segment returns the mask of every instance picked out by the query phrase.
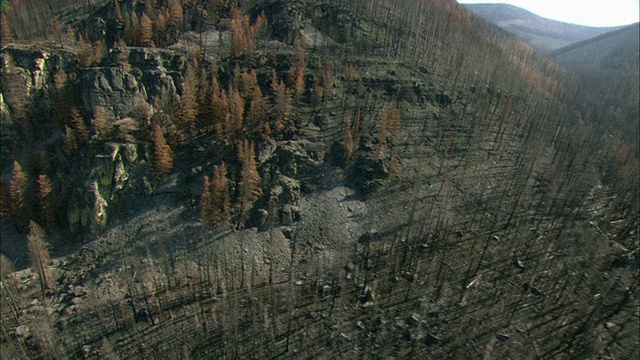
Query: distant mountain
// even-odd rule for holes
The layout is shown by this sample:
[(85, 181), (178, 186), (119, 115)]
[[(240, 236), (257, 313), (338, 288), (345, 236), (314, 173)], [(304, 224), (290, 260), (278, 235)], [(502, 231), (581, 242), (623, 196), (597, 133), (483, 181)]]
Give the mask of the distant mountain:
[(13, 8), (0, 13), (0, 351), (0, 359), (84, 358), (173, 360), (183, 358), (475, 358), (640, 358), (640, 321), (632, 321), (639, 308), (640, 185), (637, 86), (626, 67), (565, 66), (451, 0), (218, 0), (212, 1), (154, 0), (0, 0)]
[(631, 144), (635, 143), (639, 137), (640, 101), (640, 73), (639, 69), (640, 45), (640, 24), (636, 23), (553, 51), (549, 55), (557, 62), (565, 65), (576, 74), (574, 87), (580, 90), (585, 100), (580, 101), (579, 108), (586, 114), (593, 114), (604, 113), (607, 121), (620, 131), (621, 139)]
[(555, 50), (550, 53), (551, 57), (557, 61), (567, 65), (583, 67), (584, 66), (611, 70), (620, 69), (633, 70), (637, 71), (639, 63), (640, 41), (640, 24), (636, 23), (631, 25), (590, 38)]
[(533, 47), (546, 52), (614, 30), (616, 27), (593, 27), (571, 24), (552, 20), (541, 17), (521, 8), (510, 5), (502, 4), (465, 4), (464, 6), (470, 11), (506, 30), (514, 34)]

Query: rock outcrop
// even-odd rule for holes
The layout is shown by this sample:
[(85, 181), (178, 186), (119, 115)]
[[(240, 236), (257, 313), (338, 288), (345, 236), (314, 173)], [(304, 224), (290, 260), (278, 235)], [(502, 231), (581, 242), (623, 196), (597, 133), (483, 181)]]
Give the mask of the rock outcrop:
[[(2, 144), (0, 150), (0, 167), (5, 174), (10, 173), (10, 166), (15, 159), (24, 163), (31, 152), (48, 153), (49, 177), (61, 179), (62, 196), (69, 228), (75, 233), (95, 236), (106, 226), (109, 213), (127, 190), (133, 171), (145, 173), (135, 180), (151, 179), (144, 142), (135, 137), (144, 131), (155, 112), (163, 125), (172, 126), (173, 116), (162, 113), (161, 105), (169, 108), (179, 101), (187, 59), (186, 53), (176, 50), (127, 47), (124, 53), (125, 64), (104, 60), (106, 66), (80, 67), (74, 53), (62, 48), (32, 47), (11, 44), (3, 48), (0, 54), (0, 69), (2, 76), (0, 91), (0, 122), (2, 126)], [(104, 118), (113, 125), (114, 133), (106, 138), (93, 128), (93, 118), (96, 107), (104, 109)], [(76, 126), (85, 126), (87, 139), (75, 138), (76, 143), (67, 144), (63, 133), (65, 126), (78, 135)], [(79, 110), (80, 124), (68, 112), (72, 107)], [(37, 149), (20, 150), (30, 141), (36, 143)], [(147, 106), (146, 114), (140, 115), (140, 104)], [(73, 147), (73, 153), (61, 152), (67, 146)], [(157, 110), (148, 104), (159, 106)]]
[(109, 216), (109, 208), (117, 206), (122, 194), (127, 190), (131, 170), (140, 166), (135, 161), (139, 160), (136, 146), (132, 144), (109, 143), (105, 146), (104, 151), (94, 157), (92, 165), (87, 172), (84, 184), (71, 198), (71, 205), (68, 211), (67, 218), (72, 231), (85, 234), (90, 238), (98, 234), (106, 227)]

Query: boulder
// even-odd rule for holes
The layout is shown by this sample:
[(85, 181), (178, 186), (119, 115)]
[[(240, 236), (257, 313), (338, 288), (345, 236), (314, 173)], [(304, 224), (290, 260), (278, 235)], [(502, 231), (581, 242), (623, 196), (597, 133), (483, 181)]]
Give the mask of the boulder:
[(296, 222), (300, 220), (299, 208), (295, 206), (289, 205), (291, 204), (287, 204), (285, 205), (284, 205), (281, 211), (281, 221), (282, 225), (287, 226), (289, 226)]
[(31, 329), (29, 326), (25, 325), (19, 325), (21, 326), (17, 326), (14, 331), (16, 336), (20, 338), (27, 338), (31, 337)]
[(135, 162), (138, 158), (138, 154), (136, 145), (131, 143), (125, 143), (120, 145), (120, 153), (121, 153), (124, 160), (130, 163)]
[(278, 182), (277, 186), (281, 187), (282, 191), (281, 195), (279, 198), (279, 202), (285, 204), (297, 204), (302, 196), (300, 194), (301, 190), (300, 181), (283, 175), (279, 175)]

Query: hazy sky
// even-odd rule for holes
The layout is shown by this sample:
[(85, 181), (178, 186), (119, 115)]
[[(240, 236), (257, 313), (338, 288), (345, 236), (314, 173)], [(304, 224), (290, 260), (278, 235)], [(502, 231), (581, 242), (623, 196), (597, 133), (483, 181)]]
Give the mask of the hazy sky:
[(611, 26), (631, 24), (639, 21), (639, 0), (494, 0), (490, 1), (480, 0), (458, 0), (458, 2), (463, 4), (474, 3), (505, 3), (517, 6), (523, 8), (540, 16), (547, 18), (576, 24), (594, 26)]

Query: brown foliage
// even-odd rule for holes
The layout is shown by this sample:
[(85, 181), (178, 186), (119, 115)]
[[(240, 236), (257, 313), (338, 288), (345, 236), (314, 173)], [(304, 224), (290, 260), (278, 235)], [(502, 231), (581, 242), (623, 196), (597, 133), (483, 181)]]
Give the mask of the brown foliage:
[(180, 98), (180, 107), (178, 117), (179, 128), (190, 135), (195, 129), (195, 123), (198, 112), (198, 104), (197, 100), (198, 88), (198, 82), (197, 71), (192, 65), (188, 65), (186, 71), (183, 86), (183, 92)]
[(108, 54), (108, 49), (104, 41), (100, 40), (93, 43), (93, 59), (95, 64), (97, 64), (101, 63)]
[(230, 219), (230, 206), (229, 183), (227, 176), (227, 169), (224, 162), (219, 166), (214, 166), (213, 171), (213, 176), (210, 182), (208, 175), (204, 177), (204, 187), (201, 199), (200, 212), (201, 210), (201, 221), (207, 225), (212, 225), (219, 222), (228, 223)]
[(77, 44), (77, 56), (78, 62), (81, 67), (87, 67), (98, 64), (105, 58), (108, 53), (108, 50), (105, 43), (102, 41), (97, 41), (92, 44), (85, 40), (83, 36), (79, 34), (79, 38)]
[(254, 31), (254, 36), (256, 37), (260, 37), (264, 36), (268, 27), (268, 21), (266, 15), (264, 11), (261, 12), (261, 13), (256, 19), (253, 25)]
[(356, 113), (356, 116), (353, 125), (353, 136), (356, 140), (358, 138), (360, 129), (361, 117), (361, 112), (359, 108)]
[(68, 76), (65, 71), (61, 68), (56, 71), (53, 76), (53, 80), (54, 88), (58, 91), (62, 90), (66, 85), (68, 80)]
[(271, 84), (273, 96), (272, 94), (272, 113), (274, 120), (274, 126), (273, 130), (277, 133), (281, 133), (283, 131), (291, 116), (292, 99), (283, 82), (278, 80), (274, 71)]
[(73, 107), (70, 111), (70, 115), (71, 117), (70, 121), (74, 131), (75, 137), (80, 141), (84, 142), (88, 140), (89, 131), (85, 123), (83, 118), (77, 108)]
[(116, 18), (119, 22), (123, 21), (123, 17), (121, 12), (119, 4), (119, 0), (113, 0), (114, 10), (116, 17)]
[(377, 158), (380, 159), (384, 158), (387, 145), (390, 136), (397, 136), (400, 129), (400, 114), (397, 108), (394, 107), (386, 111), (382, 116), (380, 124), (379, 136), (378, 140), (377, 149)]
[(295, 47), (296, 52), (297, 60), (296, 66), (293, 73), (293, 80), (292, 84), (294, 91), (294, 97), (298, 100), (305, 90), (304, 76), (306, 65), (306, 59), (305, 44), (303, 39), (297, 41)]
[(243, 129), (244, 109), (244, 100), (239, 91), (233, 88), (229, 88), (229, 97), (228, 101), (229, 107), (229, 117), (227, 125), (225, 130), (226, 134), (229, 139), (233, 139), (241, 133)]
[(332, 78), (331, 69), (328, 63), (324, 66), (323, 79), (323, 86), (327, 91), (331, 86)]
[(213, 177), (212, 181), (213, 191), (212, 191), (214, 202), (218, 207), (220, 211), (220, 216), (223, 221), (229, 221), (230, 213), (230, 201), (229, 188), (228, 171), (225, 163), (223, 162), (220, 167), (214, 165)]
[(11, 212), (10, 201), (11, 200), (8, 188), (4, 185), (4, 177), (0, 173), (0, 218), (4, 221), (10, 220), (11, 216)]
[(137, 44), (137, 31), (139, 28), (139, 20), (135, 12), (133, 11), (126, 15), (125, 20), (124, 32), (127, 43), (133, 44)]
[(13, 164), (12, 178), (9, 189), (9, 193), (11, 201), (11, 212), (17, 224), (24, 224), (28, 216), (28, 201), (29, 181), (26, 174), (23, 170), (21, 165), (15, 160)]
[(2, 93), (4, 100), (9, 107), (16, 120), (20, 126), (21, 134), (24, 138), (28, 138), (32, 130), (30, 125), (28, 125), (29, 121), (27, 121), (29, 107), (28, 102), (30, 98), (29, 93), (29, 87), (20, 76), (16, 76), (7, 71), (3, 71), (1, 80), (3, 84)]
[(140, 19), (139, 26), (136, 30), (136, 39), (138, 44), (142, 46), (147, 46), (151, 47), (154, 46), (152, 39), (153, 33), (153, 29), (152, 20), (144, 12)]
[(98, 106), (94, 110), (92, 123), (94, 131), (99, 138), (105, 141), (109, 140), (112, 134), (113, 130), (113, 123), (106, 118), (106, 112), (104, 108)]
[(29, 256), (32, 268), (34, 272), (38, 273), (43, 296), (45, 295), (45, 290), (50, 288), (50, 275), (48, 267), (49, 257), (47, 246), (44, 240), (45, 236), (44, 230), (34, 221), (30, 220), (29, 223), (29, 232), (27, 236), (27, 241)]
[(353, 155), (355, 151), (355, 145), (353, 137), (351, 130), (348, 130), (346, 135), (344, 144), (345, 156), (345, 160), (350, 160)]
[[(215, 129), (219, 127), (221, 128), (225, 121), (226, 116), (228, 112), (228, 101), (226, 91), (220, 87), (217, 78), (214, 73), (212, 78), (211, 93), (211, 119)], [(218, 136), (222, 136), (222, 132), (218, 132)]]
[(240, 84), (239, 89), (244, 95), (246, 100), (248, 100), (259, 86), (258, 84), (257, 75), (255, 71), (251, 71), (247, 72), (240, 72)]
[(175, 27), (179, 25), (181, 22), (183, 18), (183, 10), (182, 5), (181, 5), (179, 0), (169, 0), (168, 6), (169, 10), (168, 25)]
[(63, 149), (64, 153), (68, 156), (72, 154), (77, 148), (77, 141), (76, 137), (74, 133), (70, 127), (66, 125), (64, 125), (63, 142)]
[(0, 42), (3, 44), (11, 42), (13, 38), (12, 32), (6, 15), (4, 13), (0, 14)]
[(251, 98), (247, 118), (247, 127), (250, 134), (259, 138), (266, 138), (271, 134), (267, 120), (267, 103), (259, 87), (256, 87)]
[(153, 21), (153, 29), (154, 37), (156, 40), (157, 46), (162, 47), (163, 43), (157, 39), (162, 39), (165, 33), (166, 29), (168, 25), (168, 15), (166, 15), (162, 12), (158, 12), (156, 16), (155, 21)]
[(203, 191), (201, 195), (200, 208), (200, 218), (202, 223), (209, 225), (213, 222), (211, 220), (212, 216), (212, 205), (211, 192), (210, 190), (211, 184), (207, 175), (205, 175), (203, 179)]
[(318, 104), (321, 103), (324, 97), (324, 87), (319, 85), (316, 85), (313, 90), (313, 100), (314, 104)]
[(153, 114), (153, 107), (144, 100), (138, 99), (135, 104), (129, 115), (135, 120), (138, 124), (145, 125), (148, 130), (149, 127), (149, 122)]
[(47, 175), (40, 174), (37, 181), (38, 185), (38, 190), (37, 195), (42, 217), (44, 220), (45, 226), (50, 227), (53, 225), (54, 221), (55, 213), (53, 197), (52, 191), (53, 187), (51, 182)]
[(240, 162), (242, 166), (240, 182), (240, 211), (238, 223), (238, 226), (243, 226), (247, 219), (247, 211), (253, 207), (253, 203), (262, 195), (262, 190), (260, 185), (261, 179), (260, 175), (257, 169), (254, 147), (253, 143), (245, 139), (245, 140), (238, 145), (238, 154)]
[(319, 61), (317, 65), (316, 76), (320, 81), (316, 83), (314, 90), (314, 101), (319, 104), (324, 98), (325, 94), (329, 91), (331, 87), (332, 77), (330, 65), (325, 61)]
[(88, 42), (80, 35), (77, 44), (77, 52), (78, 62), (81, 67), (86, 67), (90, 66), (93, 62), (92, 55), (93, 57), (93, 50), (90, 43)]
[(65, 36), (66, 40), (72, 43), (74, 43), (76, 40), (75, 32), (72, 27), (71, 24), (67, 24), (65, 30)]
[(155, 162), (155, 171), (157, 176), (161, 177), (171, 171), (173, 167), (173, 153), (166, 141), (163, 133), (161, 128), (157, 125), (153, 129), (152, 134), (152, 138), (154, 146)]
[(263, 36), (268, 25), (268, 23), (264, 12), (259, 15), (254, 22), (254, 24), (250, 24), (249, 17), (245, 15), (243, 18), (236, 4), (234, 3), (231, 8), (230, 13), (231, 23), (230, 21), (231, 37), (231, 56), (236, 57), (251, 52), (255, 44), (256, 38), (259, 36)]
[(401, 121), (400, 113), (398, 109), (394, 107), (394, 108), (388, 110), (386, 114), (389, 124), (392, 136), (396, 137), (398, 135), (400, 128), (400, 119)]
[(231, 19), (231, 30), (232, 34), (231, 43), (231, 56), (236, 57), (241, 55), (246, 49), (246, 39), (243, 32), (241, 23), (236, 19)]

